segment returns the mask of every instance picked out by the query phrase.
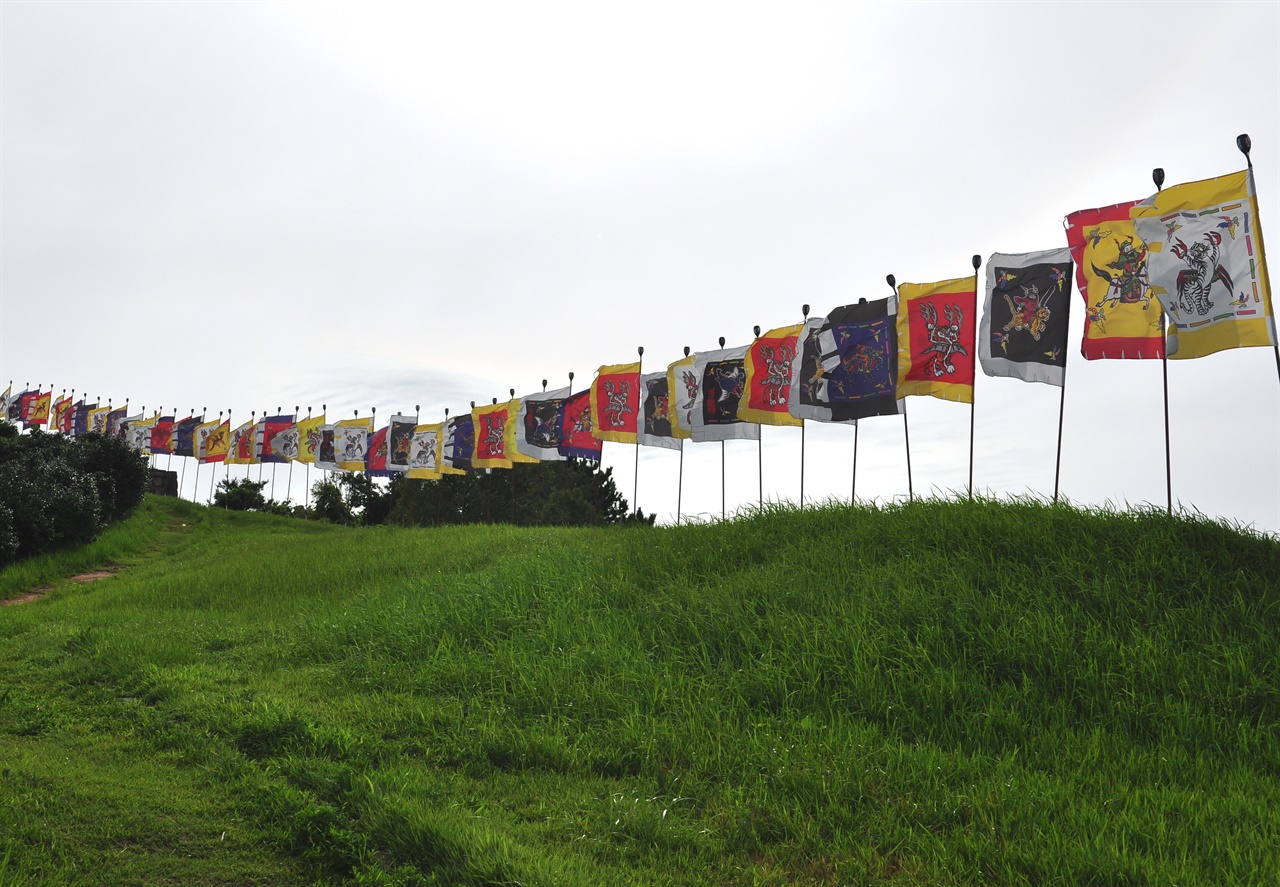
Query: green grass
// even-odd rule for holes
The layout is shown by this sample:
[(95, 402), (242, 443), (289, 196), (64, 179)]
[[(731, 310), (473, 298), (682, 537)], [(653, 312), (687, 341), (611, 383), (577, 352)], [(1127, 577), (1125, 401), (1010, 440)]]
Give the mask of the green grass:
[(775, 509), (727, 524), (673, 528), (545, 530), (498, 527), (351, 530), (149, 499), (141, 512), (86, 551), (0, 573), (0, 599), (108, 561), (134, 565), (101, 583), (60, 587), (40, 601), (0, 610), (0, 883), (730, 884), (1251, 884), (1280, 882), (1280, 658), (1280, 543), (1202, 520), (1143, 513), (1088, 513), (1031, 503), (926, 502), (888, 508)]

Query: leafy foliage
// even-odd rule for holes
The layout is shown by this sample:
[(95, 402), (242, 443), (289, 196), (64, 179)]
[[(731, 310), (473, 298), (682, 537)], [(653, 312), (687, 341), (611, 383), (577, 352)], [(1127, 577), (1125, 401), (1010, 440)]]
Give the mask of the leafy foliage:
[(261, 492), (267, 485), (266, 481), (253, 481), (247, 478), (225, 479), (218, 482), (212, 506), (237, 511), (269, 511), (268, 501)]

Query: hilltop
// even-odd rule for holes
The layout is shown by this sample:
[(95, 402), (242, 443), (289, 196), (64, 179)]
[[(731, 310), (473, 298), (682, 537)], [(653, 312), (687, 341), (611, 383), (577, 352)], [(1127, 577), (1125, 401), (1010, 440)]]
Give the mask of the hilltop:
[[(0, 609), (0, 883), (735, 884), (1270, 883), (1280, 881), (1279, 542), (1208, 521), (1153, 513), (1093, 513), (1033, 503), (927, 502), (882, 508), (772, 509), (727, 523), (687, 527), (351, 529), (149, 498), (138, 512), (89, 547), (0, 571), (0, 600), (52, 585), (41, 600)], [(65, 578), (107, 564), (115, 575), (83, 586)]]

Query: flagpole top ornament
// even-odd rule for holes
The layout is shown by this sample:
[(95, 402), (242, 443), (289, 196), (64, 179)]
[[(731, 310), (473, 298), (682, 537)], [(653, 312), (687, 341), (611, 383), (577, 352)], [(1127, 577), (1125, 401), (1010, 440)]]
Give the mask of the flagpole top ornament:
[(761, 333), (761, 327), (758, 325), (754, 325), (753, 330), (754, 336), (758, 338)]
[(515, 389), (512, 388), (508, 390), (511, 398), (514, 398)]
[(541, 382), (542, 388), (544, 392), (547, 384), (548, 379), (542, 379)]
[(683, 352), (685, 357), (689, 356), (690, 351), (690, 347), (686, 345), (687, 346), (683, 346)]
[(1238, 148), (1245, 156), (1251, 165), (1251, 160), (1249, 160), (1249, 156), (1251, 149), (1251, 141), (1250, 136), (1246, 133), (1242, 133), (1236, 137), (1236, 144)]
[(572, 382), (574, 378), (575, 373), (571, 370), (568, 374), (568, 378), (570, 382)]
[(972, 257), (972, 266), (976, 272), (981, 266), (982, 261), (982, 257), (975, 253)]
[(805, 320), (807, 321), (808, 316), (810, 312), (810, 305), (806, 303), (802, 305), (802, 312)]
[(420, 406), (419, 404), (415, 404), (415, 414), (420, 413)]
[(327, 410), (327, 405), (323, 403), (322, 404), (322, 410)]
[(888, 285), (893, 289), (896, 295), (896, 277), (892, 274), (888, 274), (885, 279)]
[(474, 409), (475, 405), (475, 401), (471, 401), (470, 404), (473, 409)]
[(498, 401), (497, 402), (497, 397), (493, 397), (492, 400), (492, 405), (496, 405)]
[(1162, 187), (1165, 180), (1165, 173), (1163, 168), (1156, 167), (1152, 171), (1152, 179), (1158, 191), (1162, 190)]
[(719, 346), (723, 349), (726, 341), (725, 337), (722, 336), (718, 338)]

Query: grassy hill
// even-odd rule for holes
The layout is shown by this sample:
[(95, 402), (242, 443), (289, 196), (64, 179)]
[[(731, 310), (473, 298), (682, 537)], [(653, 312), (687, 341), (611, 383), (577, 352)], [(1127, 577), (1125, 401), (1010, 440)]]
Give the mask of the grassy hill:
[(280, 884), (285, 883), (598, 885), (605, 884), (1255, 884), (1280, 882), (1280, 544), (1208, 522), (1153, 514), (1098, 514), (1032, 504), (934, 502), (889, 508), (778, 510), (722, 525), (549, 531), (500, 527), (351, 530), (154, 499), (89, 549), (0, 572), (0, 600), (108, 562), (127, 566), (111, 578), (83, 586), (63, 581), (41, 601), (0, 608), (0, 883)]

